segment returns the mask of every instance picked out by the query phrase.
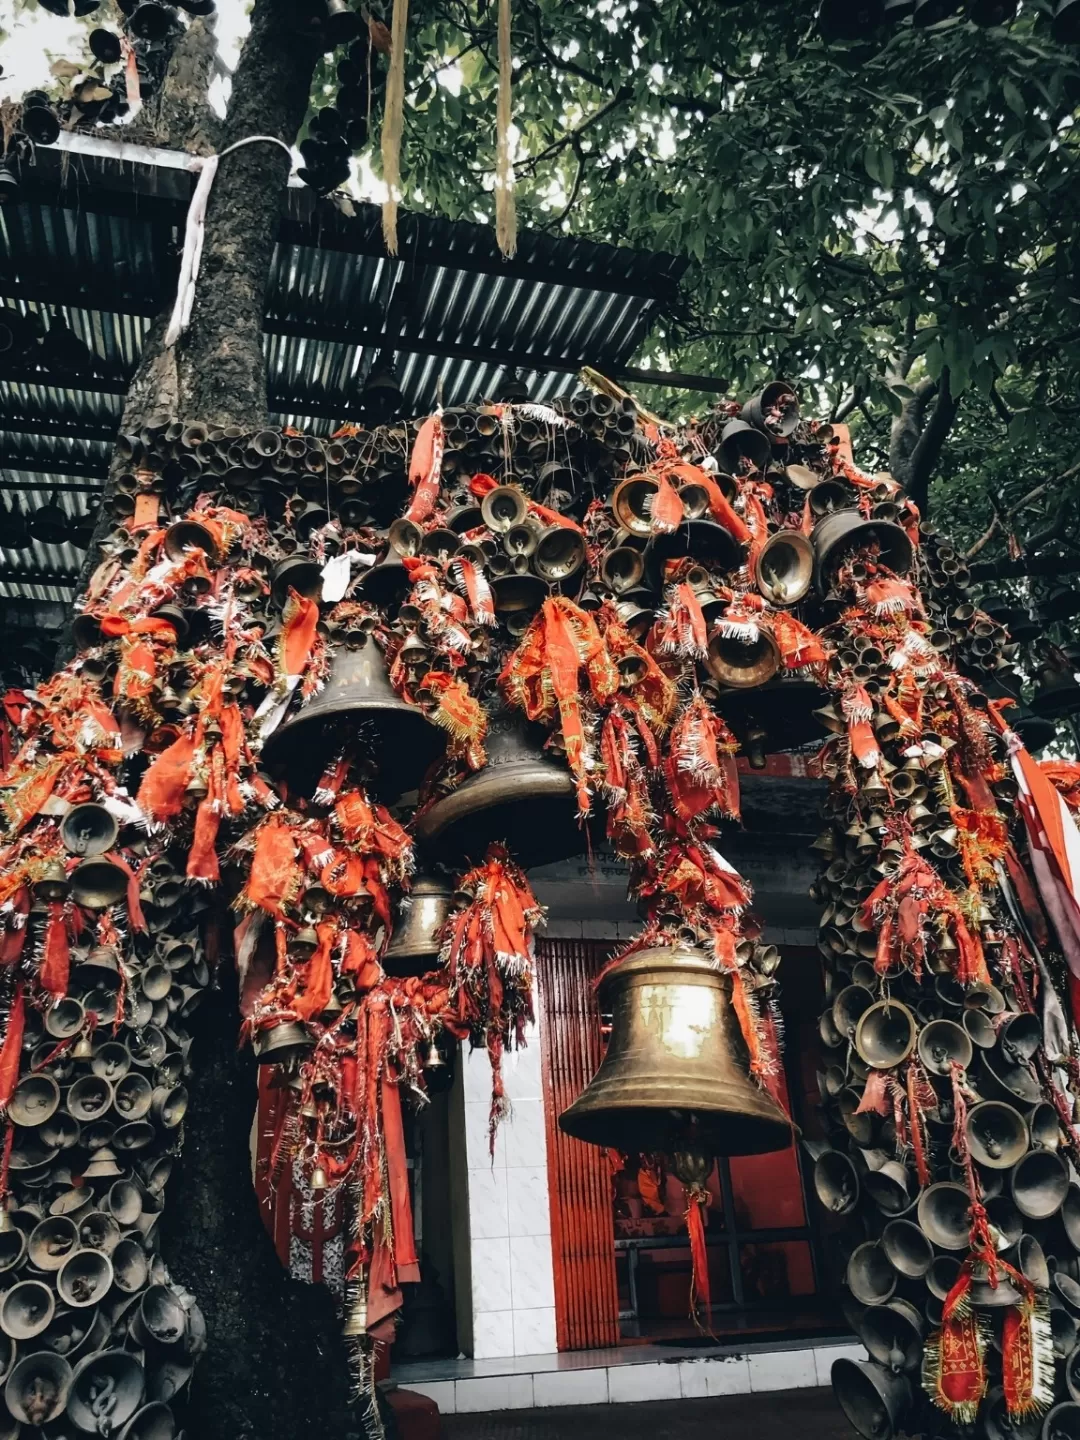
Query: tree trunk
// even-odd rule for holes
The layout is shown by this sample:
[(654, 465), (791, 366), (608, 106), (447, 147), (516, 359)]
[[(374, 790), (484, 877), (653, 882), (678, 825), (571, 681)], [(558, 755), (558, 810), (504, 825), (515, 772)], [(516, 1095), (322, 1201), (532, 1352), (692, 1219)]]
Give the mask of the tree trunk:
[[(185, 1147), (168, 1190), (160, 1234), (170, 1270), (195, 1293), (206, 1315), (209, 1344), (196, 1369), (185, 1427), (200, 1440), (345, 1440), (360, 1429), (348, 1407), (348, 1368), (333, 1299), (324, 1287), (295, 1284), (283, 1271), (260, 1217), (252, 1183), (249, 1142), (256, 1097), (255, 1064), (249, 1049), (240, 1052), (235, 975), (226, 962), (218, 985), (196, 1017)], [(121, 430), (135, 433), (154, 416), (255, 430), (267, 422), (267, 404), (261, 334), (267, 280), (289, 163), (280, 145), (259, 142), (223, 158), (210, 195), (201, 268), (191, 326), (173, 349), (163, 347), (168, 312), (154, 320), (125, 403)], [(225, 125), (216, 123), (204, 103), (212, 58), (211, 32), (197, 20), (177, 46), (162, 93), (147, 118), (151, 143), (205, 154), (252, 135), (274, 136), (291, 145), (303, 120), (321, 42), (309, 0), (256, 0), (250, 32), (237, 67)], [(110, 528), (104, 513), (80, 579), (80, 592), (100, 559), (99, 544)], [(114, 456), (105, 498), (124, 463)]]

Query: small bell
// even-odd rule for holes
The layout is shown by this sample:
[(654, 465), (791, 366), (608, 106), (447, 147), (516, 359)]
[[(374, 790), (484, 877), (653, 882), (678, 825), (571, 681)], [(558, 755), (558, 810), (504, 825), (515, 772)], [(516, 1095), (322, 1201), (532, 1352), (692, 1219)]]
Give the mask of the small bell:
[(90, 1060), (93, 1056), (93, 1046), (89, 1035), (84, 1032), (79, 1038), (72, 1050), (72, 1058), (76, 1060)]
[(343, 1331), (344, 1338), (360, 1338), (367, 1334), (367, 1294), (366, 1287), (362, 1280), (357, 1280), (348, 1287), (346, 1295), (346, 1307)]
[(330, 1188), (330, 1182), (326, 1172), (323, 1166), (320, 1164), (313, 1169), (310, 1185), (311, 1191), (323, 1191)]
[(445, 1068), (446, 1063), (436, 1043), (433, 1040), (428, 1049), (424, 1064), (425, 1070), (433, 1070)]
[(59, 859), (49, 862), (34, 887), (35, 896), (47, 903), (62, 902), (68, 893), (69, 887), (65, 866)]

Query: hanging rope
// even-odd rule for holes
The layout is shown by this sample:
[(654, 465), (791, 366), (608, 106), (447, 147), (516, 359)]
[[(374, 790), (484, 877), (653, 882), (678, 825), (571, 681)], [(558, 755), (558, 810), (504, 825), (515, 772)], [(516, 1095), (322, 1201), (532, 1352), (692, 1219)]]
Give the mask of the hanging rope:
[(502, 254), (508, 258), (516, 253), (517, 231), (510, 135), (512, 114), (511, 0), (499, 0), (498, 27), (498, 82), (495, 193), (495, 214), (497, 243)]
[(381, 139), (381, 151), (384, 181), (387, 188), (387, 197), (382, 206), (383, 235), (387, 250), (392, 255), (397, 255), (397, 211), (400, 192), (400, 155), (403, 121), (405, 70), (405, 49), (408, 14), (408, 0), (394, 0), (392, 16), (392, 33), (390, 66), (386, 89), (385, 110)]
[(205, 235), (205, 221), (209, 195), (221, 160), (230, 153), (251, 143), (262, 142), (279, 145), (291, 159), (291, 149), (281, 138), (265, 135), (253, 135), (233, 143), (218, 154), (191, 158), (188, 168), (199, 173), (199, 178), (188, 208), (176, 299), (164, 341), (166, 348), (173, 346), (190, 324)]

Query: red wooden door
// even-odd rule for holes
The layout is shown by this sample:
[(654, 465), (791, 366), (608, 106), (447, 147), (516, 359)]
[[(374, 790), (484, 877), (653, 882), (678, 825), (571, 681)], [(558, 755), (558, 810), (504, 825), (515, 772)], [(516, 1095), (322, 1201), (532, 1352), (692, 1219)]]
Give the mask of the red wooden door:
[(602, 942), (542, 940), (537, 944), (537, 971), (540, 1014), (558, 1349), (569, 1350), (612, 1346), (619, 1342), (619, 1304), (616, 1277), (612, 1201), (612, 1173), (606, 1152), (566, 1136), (558, 1127), (557, 1116), (577, 1098), (600, 1063), (601, 1029), (592, 983), (611, 951), (611, 945)]

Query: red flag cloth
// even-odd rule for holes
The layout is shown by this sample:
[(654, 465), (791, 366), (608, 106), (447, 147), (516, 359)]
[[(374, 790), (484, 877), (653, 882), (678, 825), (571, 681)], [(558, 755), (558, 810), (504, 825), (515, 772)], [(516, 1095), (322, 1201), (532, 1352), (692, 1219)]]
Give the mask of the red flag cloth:
[(163, 821), (181, 814), (185, 790), (192, 777), (195, 754), (198, 742), (194, 734), (182, 735), (155, 758), (145, 773), (137, 795), (137, 804), (154, 821)]
[(319, 606), (317, 601), (302, 596), (290, 586), (283, 612), (283, 622), (281, 642), (281, 654), (284, 674), (288, 677), (301, 676), (305, 669), (315, 642), (319, 617)]
[(18, 1082), (25, 1023), (25, 1008), (23, 984), (20, 980), (16, 986), (3, 1045), (0, 1051), (0, 1111), (6, 1111)]
[(409, 471), (409, 483), (414, 493), (405, 517), (416, 524), (422, 524), (433, 512), (439, 492), (444, 441), (442, 421), (437, 414), (429, 417), (421, 424), (410, 456)]
[(399, 1087), (384, 1073), (382, 1081), (382, 1114), (384, 1149), (390, 1194), (395, 1269), (399, 1283), (417, 1283), (421, 1279), (416, 1248)]
[(48, 905), (48, 918), (46, 923), (43, 945), (43, 957), (38, 979), (41, 988), (57, 1000), (67, 995), (70, 967), (70, 946), (63, 903), (53, 902)]
[(303, 875), (295, 857), (295, 845), (291, 829), (286, 823), (272, 819), (259, 829), (248, 882), (245, 894), (251, 904), (283, 919), (285, 906), (292, 904), (299, 892)]
[(655, 477), (659, 489), (653, 495), (649, 513), (651, 529), (656, 534), (669, 534), (677, 530), (684, 517), (682, 502), (672, 484), (664, 474)]
[(330, 999), (333, 988), (333, 971), (331, 961), (331, 948), (336, 928), (333, 922), (322, 922), (316, 928), (319, 943), (307, 963), (304, 993), (293, 1001), (292, 1009), (298, 1020), (305, 1021), (322, 1014)]
[(685, 1187), (687, 1206), (685, 1213), (692, 1261), (691, 1298), (691, 1313), (695, 1315), (698, 1307), (704, 1312), (706, 1324), (710, 1324), (711, 1291), (708, 1267), (708, 1257), (705, 1236), (705, 1212), (709, 1202), (708, 1191), (701, 1187)]

